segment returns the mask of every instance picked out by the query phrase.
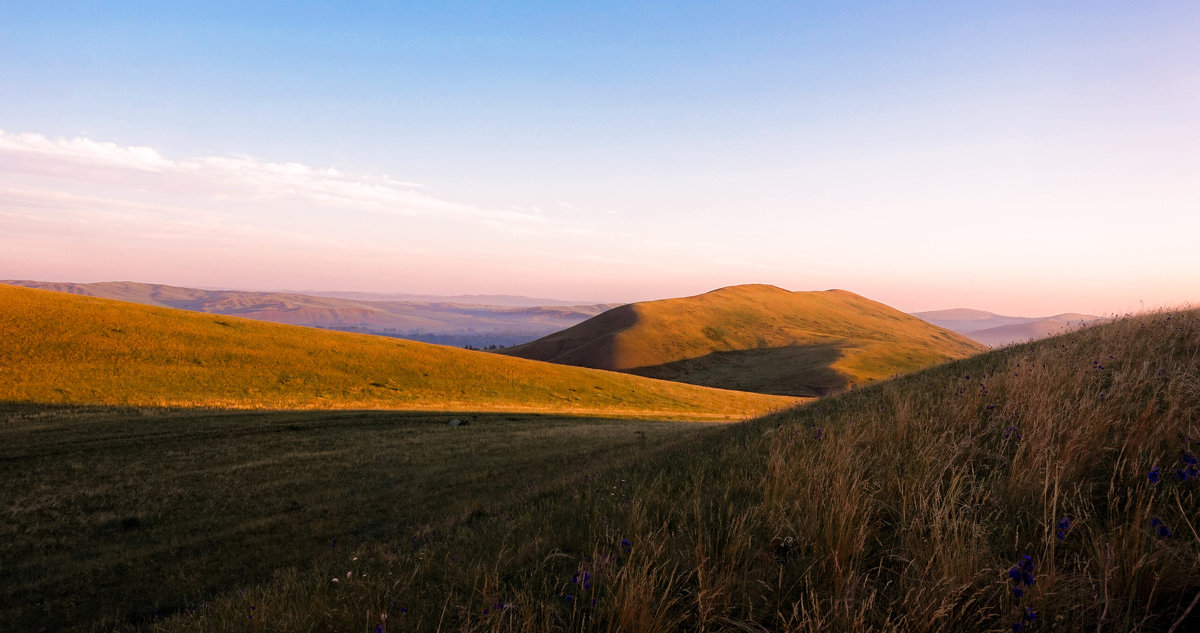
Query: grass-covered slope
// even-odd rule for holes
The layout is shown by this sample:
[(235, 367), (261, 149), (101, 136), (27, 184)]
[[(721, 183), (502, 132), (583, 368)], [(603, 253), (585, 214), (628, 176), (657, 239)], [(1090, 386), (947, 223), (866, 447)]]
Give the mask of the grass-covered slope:
[(252, 620), (264, 630), (627, 631), (1193, 631), (1200, 629), (1200, 482), (1196, 469), (1200, 431), (1200, 311), (1128, 318), (1072, 334), (977, 356), (705, 435), (632, 468), (625, 466), (532, 502), (494, 509), (438, 539), (413, 544), (386, 542), (279, 575), (273, 584), (229, 594), (198, 613), (162, 623), (160, 631), (235, 630)]
[(11, 286), (0, 286), (0, 401), (26, 403), (253, 408), (374, 408), (551, 411), (585, 413), (744, 417), (789, 404), (790, 399), (701, 388), (621, 374), (554, 365), (427, 344), (252, 321)]
[(616, 308), (570, 328), (529, 343), (504, 350), (509, 355), (564, 364), (598, 368), (715, 387), (789, 395), (816, 395), (921, 369), (948, 360), (966, 357), (987, 348), (962, 336), (847, 291), (792, 292), (768, 285), (744, 285), (724, 288), (697, 296), (638, 303)]

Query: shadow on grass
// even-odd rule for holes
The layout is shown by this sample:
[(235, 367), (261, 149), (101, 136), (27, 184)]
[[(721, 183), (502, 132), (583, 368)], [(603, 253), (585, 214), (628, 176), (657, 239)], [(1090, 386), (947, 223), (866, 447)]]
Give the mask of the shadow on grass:
[(769, 394), (806, 397), (827, 395), (844, 390), (848, 385), (847, 378), (832, 368), (843, 355), (843, 345), (839, 343), (816, 344), (715, 352), (701, 357), (633, 369), (628, 372), (652, 378), (672, 380), (705, 386)]
[[(6, 483), (0, 496), (8, 514), (0, 544), (0, 592), (8, 598), (0, 609), (0, 630), (85, 630), (138, 623), (191, 607), (216, 593), (265, 580), (280, 567), (303, 565), (330, 552), (369, 540), (416, 537), (455, 523), (481, 510), (494, 510), (563, 483), (583, 463), (619, 460), (698, 428), (690, 423), (583, 418), (541, 414), (363, 411), (239, 411), (35, 405), (0, 402), (0, 475)], [(453, 417), (470, 424), (450, 427)]]

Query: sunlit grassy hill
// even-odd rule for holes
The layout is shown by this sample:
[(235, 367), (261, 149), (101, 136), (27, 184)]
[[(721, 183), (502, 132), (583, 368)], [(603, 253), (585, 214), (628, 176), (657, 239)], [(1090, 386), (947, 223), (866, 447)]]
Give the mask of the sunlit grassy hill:
[(792, 399), (716, 390), (619, 374), (537, 362), (420, 343), (244, 320), (10, 286), (0, 288), (0, 402), (252, 408), (378, 408), (551, 411), (585, 413), (743, 417), (793, 403)]
[(278, 575), (273, 583), (232, 593), (196, 613), (162, 623), (163, 632), (236, 630), (252, 617), (265, 630), (531, 631), (807, 631), (904, 632), (1025, 631), (1200, 631), (1200, 446), (1200, 311), (1145, 315), (972, 357), (697, 437), (632, 468), (625, 464), (537, 499), (484, 512), (439, 538), (414, 543), (386, 541)]
[(578, 366), (600, 368), (708, 386), (788, 395), (816, 395), (905, 373), (982, 351), (987, 348), (962, 336), (847, 291), (792, 292), (770, 285), (744, 285), (724, 288), (698, 296), (637, 303), (615, 308), (570, 328), (503, 351), (514, 356)]

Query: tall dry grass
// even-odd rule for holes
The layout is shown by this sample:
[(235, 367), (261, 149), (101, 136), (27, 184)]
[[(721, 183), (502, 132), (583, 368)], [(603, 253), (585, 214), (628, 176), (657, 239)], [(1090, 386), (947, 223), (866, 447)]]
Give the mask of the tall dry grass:
[(246, 589), (187, 616), (159, 623), (158, 630), (385, 631), (1005, 631), (1200, 631), (1200, 499), (1195, 463), (1200, 435), (1200, 311), (1134, 316), (1047, 341), (1010, 347), (672, 445), (621, 471), (610, 471), (517, 508), (494, 509), (436, 539), (365, 546), (354, 561), (326, 561), (315, 570), (289, 570), (272, 585)]

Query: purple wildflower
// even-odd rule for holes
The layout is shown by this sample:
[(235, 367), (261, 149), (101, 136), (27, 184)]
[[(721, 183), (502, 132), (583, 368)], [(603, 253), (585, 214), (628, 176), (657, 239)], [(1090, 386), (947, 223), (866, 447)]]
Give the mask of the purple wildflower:
[(1056, 536), (1059, 541), (1065, 540), (1067, 534), (1071, 528), (1071, 521), (1070, 517), (1065, 517), (1059, 521), (1056, 526)]

